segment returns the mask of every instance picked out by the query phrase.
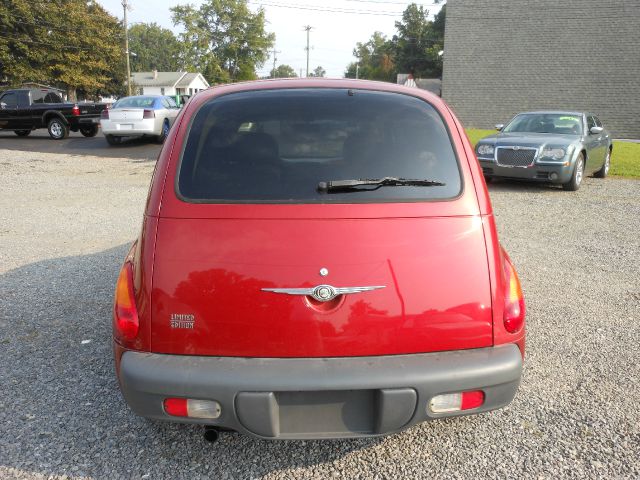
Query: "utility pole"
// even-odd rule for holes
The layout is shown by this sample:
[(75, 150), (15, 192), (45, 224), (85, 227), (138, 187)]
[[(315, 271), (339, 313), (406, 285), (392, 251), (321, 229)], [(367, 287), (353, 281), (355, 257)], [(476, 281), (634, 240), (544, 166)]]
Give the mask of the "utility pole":
[(277, 59), (276, 55), (279, 53), (281, 53), (281, 51), (277, 51), (274, 45), (274, 48), (272, 52), (273, 54), (273, 63), (272, 78), (276, 78), (276, 65)]
[(128, 0), (122, 0), (122, 4), (124, 12), (124, 20), (125, 42), (126, 66), (126, 72), (127, 92), (128, 96), (131, 96), (131, 83), (130, 60), (129, 53), (128, 30), (127, 11), (129, 7)]
[(305, 25), (304, 29), (306, 32), (307, 36), (306, 57), (306, 77), (309, 77), (309, 61), (310, 47), (309, 43), (310, 39), (310, 31), (313, 27), (309, 25)]

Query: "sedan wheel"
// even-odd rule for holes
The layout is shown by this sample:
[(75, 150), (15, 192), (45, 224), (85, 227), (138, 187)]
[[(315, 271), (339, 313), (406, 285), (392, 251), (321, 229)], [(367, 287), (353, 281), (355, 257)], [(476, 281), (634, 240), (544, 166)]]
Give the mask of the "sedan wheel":
[(158, 136), (156, 138), (157, 143), (162, 144), (168, 135), (169, 133), (170, 127), (168, 118), (164, 120), (162, 127), (161, 134)]
[(610, 169), (611, 159), (611, 149), (609, 149), (606, 156), (605, 161), (601, 169), (594, 174), (595, 177), (600, 178), (605, 178), (608, 174)]
[(562, 185), (564, 189), (570, 191), (576, 191), (580, 188), (584, 175), (584, 171), (585, 159), (584, 154), (581, 154), (576, 161), (573, 173), (570, 181)]

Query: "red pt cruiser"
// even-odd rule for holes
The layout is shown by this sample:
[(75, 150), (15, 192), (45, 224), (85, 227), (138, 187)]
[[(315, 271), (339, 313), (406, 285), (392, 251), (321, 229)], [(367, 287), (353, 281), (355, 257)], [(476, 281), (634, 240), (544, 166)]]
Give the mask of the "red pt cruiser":
[(427, 420), (488, 411), (505, 406), (513, 399), (520, 381), (524, 348), (524, 302), (516, 272), (498, 241), (493, 213), (481, 170), (459, 121), (443, 101), (425, 91), (384, 83), (344, 80), (307, 79), (252, 82), (210, 89), (193, 97), (176, 121), (161, 152), (152, 181), (140, 237), (131, 248), (117, 282), (114, 310), (114, 347), (117, 373), (124, 398), (135, 413), (149, 418), (207, 425), (213, 434), (221, 427), (268, 439), (338, 438), (390, 434)]

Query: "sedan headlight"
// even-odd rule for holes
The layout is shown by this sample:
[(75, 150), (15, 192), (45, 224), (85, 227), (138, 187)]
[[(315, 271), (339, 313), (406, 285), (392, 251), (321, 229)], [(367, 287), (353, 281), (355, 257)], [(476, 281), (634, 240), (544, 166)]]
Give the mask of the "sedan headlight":
[(480, 144), (477, 149), (477, 153), (480, 155), (485, 156), (493, 155), (495, 150), (494, 146), (492, 145), (484, 144)]
[(552, 148), (546, 147), (548, 148), (543, 149), (541, 157), (546, 158), (550, 158), (556, 160), (562, 160), (566, 155), (566, 150), (561, 148)]

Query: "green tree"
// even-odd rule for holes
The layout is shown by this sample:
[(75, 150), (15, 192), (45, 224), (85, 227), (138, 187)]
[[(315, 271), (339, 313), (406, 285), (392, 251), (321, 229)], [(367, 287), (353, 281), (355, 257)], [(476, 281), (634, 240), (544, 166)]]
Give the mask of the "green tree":
[(389, 40), (380, 32), (374, 32), (371, 38), (365, 43), (358, 42), (352, 54), (359, 60), (348, 65), (345, 75), (346, 78), (356, 78), (356, 71), (358, 71), (358, 78), (394, 82), (396, 77), (396, 71), (394, 55), (394, 46), (393, 42)]
[(297, 77), (295, 70), (291, 66), (284, 64), (280, 64), (276, 69), (272, 69), (270, 73), (270, 78), (293, 78)]
[(394, 24), (398, 33), (392, 38), (395, 45), (397, 66), (399, 72), (411, 73), (417, 78), (425, 78), (440, 77), (442, 73), (442, 60), (439, 53), (444, 47), (444, 12), (438, 20), (437, 29), (434, 25), (434, 22), (428, 21), (429, 11), (415, 4), (410, 4), (403, 13), (402, 20)]
[(95, 2), (90, 0), (59, 0), (54, 3), (23, 0), (4, 0), (0, 5), (0, 78), (12, 86), (29, 81), (43, 83), (66, 88), (70, 99), (74, 100), (78, 91), (91, 95), (102, 93), (118, 93), (124, 83), (124, 55), (122, 46), (123, 34), (121, 23)]
[(326, 75), (326, 71), (322, 66), (318, 66), (308, 75), (311, 77), (325, 77)]
[(359, 78), (395, 82), (398, 73), (410, 73), (419, 78), (440, 77), (442, 73), (442, 58), (439, 52), (444, 49), (444, 34), (446, 15), (446, 5), (444, 5), (433, 21), (428, 20), (429, 12), (422, 7), (415, 4), (410, 4), (403, 13), (402, 21), (394, 23), (398, 34), (389, 39), (379, 32), (375, 32), (367, 43), (357, 43), (353, 54), (358, 60), (348, 65), (344, 76), (348, 78), (355, 78), (357, 68)]
[(132, 53), (131, 58), (131, 70), (134, 72), (142, 72), (155, 70), (162, 71), (181, 71), (183, 68), (180, 61), (181, 45), (171, 30), (162, 27), (155, 23), (142, 23), (133, 25), (129, 30), (129, 48)]
[(260, 8), (255, 14), (248, 8), (247, 0), (206, 0), (199, 8), (189, 5), (181, 5), (171, 8), (173, 23), (183, 28), (180, 38), (183, 47), (181, 57), (185, 65), (201, 72), (212, 83), (254, 79), (257, 78), (256, 70), (262, 66), (268, 57), (268, 50), (274, 45), (275, 35), (266, 31), (264, 10)]

